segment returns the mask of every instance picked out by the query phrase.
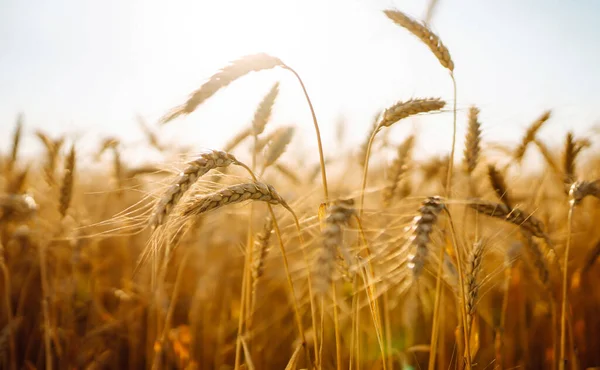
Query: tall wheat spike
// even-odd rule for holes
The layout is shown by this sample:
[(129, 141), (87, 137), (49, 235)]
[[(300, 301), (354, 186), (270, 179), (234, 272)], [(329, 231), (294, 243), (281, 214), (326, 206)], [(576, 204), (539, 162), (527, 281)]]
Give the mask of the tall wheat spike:
[(70, 205), (72, 197), (73, 189), (74, 174), (76, 161), (76, 151), (73, 143), (65, 162), (65, 166), (62, 185), (61, 184), (60, 196), (59, 211), (62, 217), (66, 216), (66, 212)]
[(511, 209), (513, 208), (512, 203), (509, 197), (508, 190), (504, 177), (501, 172), (498, 171), (495, 166), (490, 164), (488, 167), (488, 176), (492, 187), (498, 197), (505, 205)]
[(466, 171), (470, 176), (475, 169), (479, 160), (481, 149), (481, 124), (478, 120), (478, 117), (480, 110), (473, 106), (469, 108), (468, 125), (467, 132), (464, 153), (464, 162)]
[(279, 93), (279, 82), (276, 82), (271, 88), (268, 93), (264, 96), (256, 110), (252, 121), (253, 135), (257, 136), (261, 134), (264, 130), (266, 125), (271, 117), (273, 107)]
[(388, 206), (394, 197), (399, 183), (402, 177), (408, 168), (408, 163), (410, 160), (411, 152), (414, 146), (415, 137), (411, 135), (400, 145), (398, 147), (397, 152), (397, 156), (392, 163), (389, 170), (388, 181), (382, 192), (382, 196), (384, 205)]

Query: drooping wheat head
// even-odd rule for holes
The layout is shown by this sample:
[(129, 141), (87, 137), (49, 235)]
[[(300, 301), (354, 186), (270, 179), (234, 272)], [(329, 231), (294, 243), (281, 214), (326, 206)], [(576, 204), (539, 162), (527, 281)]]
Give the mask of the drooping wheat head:
[(197, 90), (193, 92), (189, 98), (184, 104), (173, 109), (160, 119), (162, 123), (166, 123), (182, 115), (192, 113), (198, 106), (211, 97), (222, 88), (227, 86), (234, 81), (248, 74), (248, 73), (271, 69), (277, 67), (284, 67), (285, 65), (280, 59), (264, 53), (259, 53), (250, 55), (244, 56), (232, 62), (212, 76)]
[(149, 223), (151, 227), (155, 228), (163, 224), (174, 207), (193, 184), (202, 176), (212, 169), (226, 167), (232, 164), (241, 165), (233, 155), (226, 152), (216, 150), (212, 150), (208, 152), (201, 154), (199, 158), (189, 162), (184, 169), (177, 177), (173, 183), (163, 194), (158, 200), (151, 217)]
[(406, 29), (422, 41), (431, 51), (436, 57), (442, 66), (452, 72), (454, 69), (454, 63), (447, 48), (436, 34), (431, 31), (427, 26), (412, 18), (398, 10), (384, 10), (384, 14), (396, 24)]

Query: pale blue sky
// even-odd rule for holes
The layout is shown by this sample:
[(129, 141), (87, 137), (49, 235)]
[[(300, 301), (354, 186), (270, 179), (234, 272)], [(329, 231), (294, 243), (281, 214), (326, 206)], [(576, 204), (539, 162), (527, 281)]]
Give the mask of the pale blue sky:
[[(40, 127), (52, 133), (71, 132), (87, 143), (97, 142), (99, 134), (119, 135), (134, 141), (141, 137), (134, 117), (138, 113), (152, 122), (173, 106), (180, 103), (211, 74), (229, 60), (250, 53), (264, 51), (280, 57), (303, 76), (321, 122), (325, 140), (333, 149), (334, 122), (340, 114), (347, 118), (350, 142), (361, 142), (374, 113), (398, 100), (426, 96), (439, 96), (452, 103), (451, 80), (427, 49), (406, 31), (392, 24), (380, 10), (394, 7), (421, 18), (428, 1), (337, 0), (163, 1), (0, 0), (0, 127), (3, 133), (0, 144), (5, 149), (17, 112), (24, 111), (28, 130)], [(557, 144), (568, 128), (580, 132), (600, 120), (600, 1), (590, 0), (566, 1), (535, 0), (440, 0), (432, 25), (452, 53), (458, 85), (459, 127), (462, 140), (466, 108), (473, 103), (480, 107), (486, 140), (513, 140), (521, 136), (523, 129), (545, 109), (553, 109), (554, 116), (541, 136)], [(252, 75), (215, 96), (196, 113), (170, 124), (164, 131), (164, 138), (201, 147), (219, 148), (233, 133), (249, 123), (255, 106), (273, 82), (280, 79), (282, 86), (274, 117), (275, 125), (297, 124), (302, 137), (295, 141), (313, 146), (311, 118), (297, 83), (281, 70)], [(393, 138), (398, 141), (415, 125), (421, 134), (420, 146), (422, 155), (450, 149), (451, 113), (446, 113), (417, 119), (394, 129)]]

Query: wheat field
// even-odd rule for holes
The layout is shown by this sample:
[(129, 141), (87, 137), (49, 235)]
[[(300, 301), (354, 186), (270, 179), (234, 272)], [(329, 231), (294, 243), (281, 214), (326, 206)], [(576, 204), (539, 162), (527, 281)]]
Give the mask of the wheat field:
[[(401, 100), (378, 113), (361, 146), (344, 150), (321, 142), (319, 122), (300, 74), (276, 56), (260, 53), (240, 57), (223, 67), (156, 124), (140, 124), (146, 137), (145, 150), (161, 152), (164, 161), (141, 166), (133, 165), (123, 153), (126, 145), (114, 138), (101, 139), (90, 156), (67, 131), (60, 138), (28, 129), (25, 116), (19, 115), (12, 134), (12, 146), (0, 152), (0, 369), (357, 369), (600, 369), (600, 290), (593, 285), (600, 279), (600, 231), (597, 227), (600, 196), (600, 154), (594, 148), (594, 131), (582, 138), (565, 131), (562, 148), (549, 147), (537, 134), (553, 121), (552, 110), (522, 120), (530, 126), (516, 145), (509, 146), (482, 138), (486, 123), (480, 121), (478, 106), (468, 108), (467, 132), (457, 132), (457, 82), (451, 52), (425, 24), (391, 8), (384, 18), (420, 40), (448, 74), (453, 86), (452, 102), (429, 96)], [(294, 76), (307, 101), (297, 102), (311, 111), (318, 151), (306, 154), (290, 150), (296, 127), (271, 123), (271, 113), (280, 92), (276, 81), (257, 107), (251, 123), (241, 132), (232, 132), (229, 144), (193, 155), (187, 148), (161, 142), (160, 130), (166, 125), (177, 125), (176, 119), (202, 109), (202, 104), (247, 75), (278, 68)], [(443, 114), (455, 132), (444, 156), (415, 160), (415, 143), (428, 138), (410, 134), (393, 145), (385, 137), (389, 128), (417, 115), (426, 123), (429, 114)], [(45, 149), (31, 158), (22, 154), (22, 138), (34, 135)], [(527, 154), (537, 152), (544, 164), (527, 173)], [(465, 136), (465, 148), (457, 147), (456, 136)]]

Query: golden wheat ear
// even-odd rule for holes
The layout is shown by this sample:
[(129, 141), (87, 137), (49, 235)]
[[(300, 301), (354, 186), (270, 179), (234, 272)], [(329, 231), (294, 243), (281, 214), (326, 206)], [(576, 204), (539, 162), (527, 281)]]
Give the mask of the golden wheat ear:
[(404, 28), (421, 40), (431, 51), (436, 57), (442, 66), (452, 72), (454, 69), (454, 63), (446, 46), (441, 42), (440, 38), (425, 25), (410, 17), (401, 11), (395, 10), (384, 10), (385, 15), (396, 24)]
[(212, 150), (202, 154), (195, 160), (188, 162), (186, 166), (169, 187), (158, 200), (155, 206), (151, 217), (149, 221), (149, 226), (155, 228), (163, 224), (175, 206), (183, 196), (195, 182), (209, 171), (218, 168), (225, 168), (232, 164), (239, 165), (243, 165), (233, 155), (226, 152), (216, 150)]
[(257, 136), (258, 135), (262, 134), (267, 124), (270, 119), (272, 114), (272, 110), (279, 93), (279, 82), (276, 82), (269, 91), (263, 98), (259, 104), (255, 112), (252, 123), (253, 135)]
[(490, 164), (488, 167), (488, 176), (492, 187), (498, 197), (505, 205), (511, 209), (513, 208), (512, 202), (509, 197), (508, 190), (504, 177), (501, 172), (498, 171), (495, 166)]
[(513, 156), (517, 161), (521, 161), (523, 158), (527, 148), (530, 143), (533, 142), (536, 137), (537, 133), (548, 119), (551, 117), (551, 111), (545, 111), (542, 115), (531, 124), (528, 128), (520, 143), (514, 151)]
[(173, 109), (160, 119), (161, 124), (167, 123), (179, 116), (192, 113), (200, 105), (211, 97), (221, 89), (227, 86), (234, 81), (250, 73), (265, 70), (272, 69), (276, 67), (285, 67), (285, 65), (280, 59), (264, 53), (255, 54), (244, 56), (232, 62), (212, 76), (198, 90), (194, 91), (185, 103)]
[(411, 159), (411, 153), (414, 146), (415, 137), (411, 135), (398, 146), (397, 152), (397, 156), (393, 161), (388, 171), (389, 173), (388, 182), (382, 192), (382, 201), (385, 206), (389, 206), (391, 203), (395, 195), (401, 180), (408, 170), (409, 163)]
[(464, 154), (464, 163), (466, 174), (472, 175), (478, 163), (481, 150), (481, 124), (478, 119), (480, 110), (472, 105), (469, 110), (467, 135), (466, 136)]
[(66, 158), (63, 179), (61, 186), (60, 193), (59, 211), (61, 216), (64, 217), (71, 203), (73, 190), (74, 175), (76, 162), (76, 152), (74, 144), (73, 144), (67, 157)]

